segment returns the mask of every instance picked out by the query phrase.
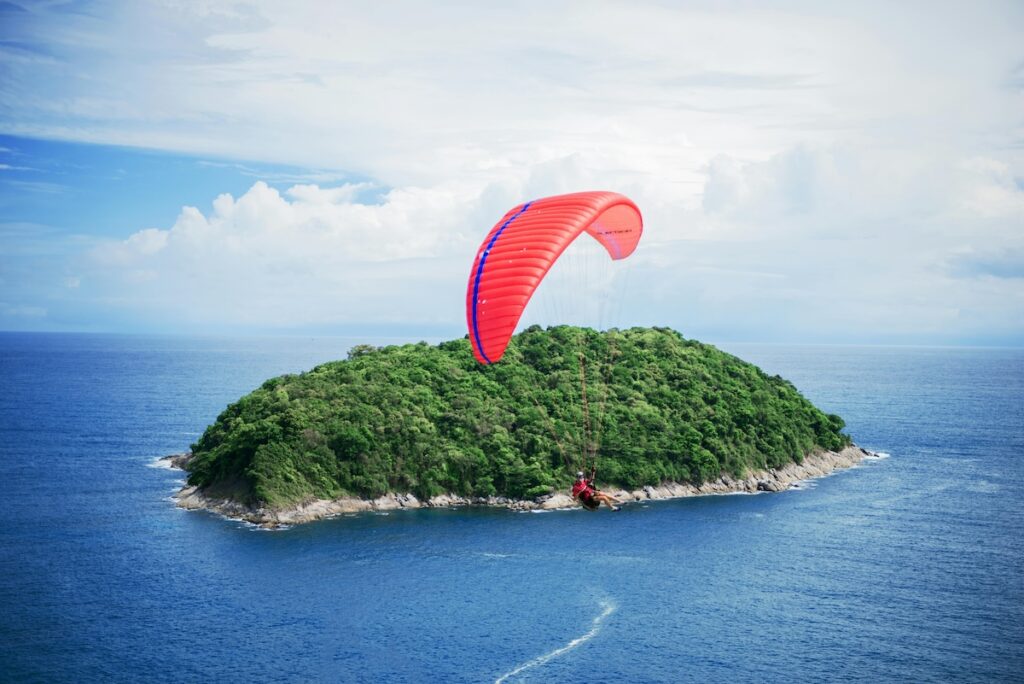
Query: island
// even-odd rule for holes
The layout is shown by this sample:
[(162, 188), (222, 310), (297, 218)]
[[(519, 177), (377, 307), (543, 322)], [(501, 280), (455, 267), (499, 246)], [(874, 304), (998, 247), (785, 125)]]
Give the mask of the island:
[(599, 332), (588, 328), (532, 326), (514, 337), (502, 362), (488, 366), (473, 359), (468, 339), (378, 347), (359, 345), (344, 360), (322, 364), (305, 373), (276, 377), (227, 407), (188, 452), (167, 459), (188, 472), (187, 483), (175, 498), (183, 508), (204, 509), (265, 526), (287, 525), (358, 511), (485, 504), (525, 510), (573, 507), (568, 490), (577, 470), (596, 470), (599, 487), (629, 501), (732, 492), (780, 491), (799, 481), (854, 465), (868, 454), (843, 433), (844, 421), (813, 406), (791, 383), (712, 346), (686, 338), (670, 328), (636, 328)]

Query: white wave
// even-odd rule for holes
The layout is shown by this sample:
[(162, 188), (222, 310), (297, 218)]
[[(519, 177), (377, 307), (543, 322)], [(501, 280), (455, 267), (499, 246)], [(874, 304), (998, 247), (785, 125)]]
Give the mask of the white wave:
[(601, 601), (602, 612), (593, 619), (590, 630), (581, 636), (571, 640), (568, 644), (518, 666), (496, 679), (494, 684), (500, 684), (526, 670), (542, 665), (559, 656), (578, 647), (598, 634), (605, 619), (615, 611), (616, 607), (614, 603), (607, 601)]
[(869, 451), (869, 454), (865, 458), (875, 459), (877, 460), (889, 458), (891, 457), (891, 453), (879, 451), (877, 452), (873, 452)]
[(274, 533), (291, 529), (292, 525), (280, 524), (273, 526), (268, 526), (250, 521), (231, 518), (223, 515), (219, 515), (222, 519), (235, 524), (239, 527), (248, 531), (261, 533), (265, 532), (270, 533)]
[(580, 511), (588, 512), (580, 506), (575, 506), (573, 507), (569, 507), (549, 509), (531, 508), (533, 509), (510, 509), (512, 513), (521, 514), (550, 514), (571, 512)]
[(169, 459), (165, 457), (158, 457), (146, 463), (146, 467), (170, 470), (176, 470)]

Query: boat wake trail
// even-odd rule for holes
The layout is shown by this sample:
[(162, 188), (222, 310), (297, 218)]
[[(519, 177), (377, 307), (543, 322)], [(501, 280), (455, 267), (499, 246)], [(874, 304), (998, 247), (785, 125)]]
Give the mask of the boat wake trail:
[(590, 630), (584, 634), (572, 640), (565, 645), (550, 652), (519, 665), (495, 680), (495, 684), (502, 684), (510, 678), (515, 676), (526, 670), (542, 665), (559, 656), (572, 650), (591, 639), (599, 633), (604, 620), (616, 610), (615, 604), (609, 601), (600, 601), (602, 612), (593, 619)]

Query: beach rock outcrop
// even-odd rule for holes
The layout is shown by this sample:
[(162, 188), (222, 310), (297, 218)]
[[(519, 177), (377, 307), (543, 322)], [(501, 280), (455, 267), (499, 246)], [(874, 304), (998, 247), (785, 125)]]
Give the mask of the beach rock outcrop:
[[(277, 510), (247, 506), (236, 501), (211, 497), (196, 487), (186, 486), (175, 495), (177, 506), (191, 510), (208, 510), (225, 516), (269, 527), (292, 525), (341, 515), (365, 512), (386, 512), (408, 509), (477, 506), (503, 507), (519, 511), (573, 509), (579, 506), (566, 492), (556, 492), (531, 500), (515, 500), (504, 497), (465, 497), (454, 494), (442, 494), (424, 501), (409, 493), (390, 493), (376, 499), (340, 498), (332, 500), (316, 499), (285, 509)], [(774, 492), (785, 491), (800, 481), (826, 476), (840, 469), (851, 467), (873, 454), (855, 445), (838, 452), (822, 451), (807, 455), (799, 464), (791, 463), (782, 467), (752, 473), (740, 479), (729, 475), (699, 485), (673, 482), (646, 486), (633, 491), (619, 490), (609, 492), (624, 502), (637, 502), (716, 494)], [(189, 453), (165, 457), (171, 466), (181, 468), (188, 463)]]

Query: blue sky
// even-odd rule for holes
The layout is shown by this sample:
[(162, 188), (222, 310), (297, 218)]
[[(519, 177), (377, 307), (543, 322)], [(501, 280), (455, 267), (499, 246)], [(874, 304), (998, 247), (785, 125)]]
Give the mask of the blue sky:
[[(4, 247), (0, 255), (5, 299), (20, 302), (20, 312), (7, 310), (7, 330), (43, 330), (148, 332), (172, 329), (174, 321), (160, 321), (163, 311), (149, 316), (75, 295), (81, 284), (76, 266), (90, 251), (124, 239), (144, 228), (172, 225), (184, 205), (207, 206), (215, 196), (224, 193), (241, 196), (259, 180), (281, 191), (312, 178), (337, 183), (352, 182), (342, 174), (281, 165), (213, 159), (162, 151), (0, 135), (0, 206), (3, 212), (2, 233)], [(373, 189), (362, 193), (362, 201), (375, 201)], [(254, 326), (251, 331), (273, 331), (274, 325)], [(217, 330), (231, 333), (231, 325)]]
[(613, 189), (633, 197), (645, 214), (645, 237), (632, 262), (619, 325), (669, 325), (703, 340), (941, 344), (1024, 344), (1024, 11), (1018, 3), (733, 3), (517, 3), (499, 8), (452, 3), (341, 4), (216, 2), (0, 2), (0, 330), (256, 333), (391, 333), (415, 338), (462, 335), (466, 275), (479, 240), (508, 207), (539, 196), (589, 189)]

